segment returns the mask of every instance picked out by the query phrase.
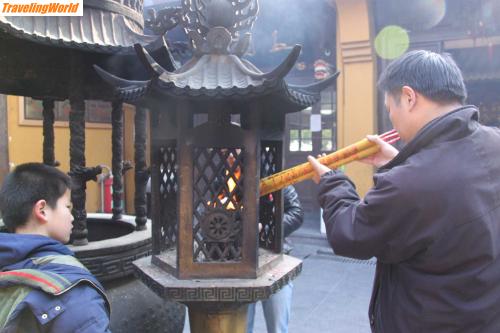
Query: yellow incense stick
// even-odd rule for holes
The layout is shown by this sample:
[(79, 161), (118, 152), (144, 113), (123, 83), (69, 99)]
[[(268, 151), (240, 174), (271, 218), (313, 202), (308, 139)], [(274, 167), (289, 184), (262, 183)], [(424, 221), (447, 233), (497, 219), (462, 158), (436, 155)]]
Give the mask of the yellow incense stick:
[[(314, 171), (310, 164), (307, 162), (285, 170), (260, 180), (260, 196), (262, 196), (282, 189), (287, 186), (292, 185), (307, 179), (312, 179), (314, 175)], [(360, 141), (337, 151), (317, 159), (320, 163), (327, 166), (332, 169), (338, 168), (338, 167), (359, 159), (365, 158), (374, 154), (380, 150), (380, 147), (376, 144), (366, 139)]]

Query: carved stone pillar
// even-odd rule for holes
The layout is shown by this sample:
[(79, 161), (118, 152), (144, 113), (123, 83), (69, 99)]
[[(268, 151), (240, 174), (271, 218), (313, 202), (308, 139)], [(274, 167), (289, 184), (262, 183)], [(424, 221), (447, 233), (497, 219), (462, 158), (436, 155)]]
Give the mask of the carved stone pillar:
[(122, 175), (123, 167), (123, 105), (122, 101), (116, 100), (112, 102), (112, 163), (113, 185), (113, 210), (112, 208), (113, 215), (112, 220), (118, 220), (122, 218), (123, 209), (122, 205), (123, 191), (123, 173)]
[(142, 230), (146, 229), (147, 213), (147, 208), (146, 187), (149, 174), (147, 169), (146, 160), (146, 109), (140, 106), (137, 106), (135, 116), (135, 136), (134, 140), (135, 154), (134, 158), (135, 160), (135, 192), (134, 201), (136, 217), (136, 230)]
[(84, 245), (88, 244), (87, 236), (88, 234), (86, 216), (87, 218), (86, 208), (86, 180), (80, 175), (85, 168), (86, 163), (85, 154), (85, 105), (82, 80), (84, 76), (82, 65), (83, 62), (82, 55), (72, 51), (70, 57), (71, 67), (70, 95), (69, 99), (71, 108), (69, 116), (70, 138), (70, 174), (73, 184), (72, 183), (71, 199), (73, 206), (72, 213), (74, 217), (72, 235), (72, 243), (75, 245)]
[(43, 138), (44, 136), (43, 145), (43, 163), (52, 166), (56, 166), (56, 163), (54, 149), (54, 119), (55, 121), (54, 112), (54, 100), (48, 99), (43, 99)]
[(86, 181), (78, 175), (78, 170), (85, 168), (86, 161), (85, 158), (85, 104), (82, 96), (72, 96), (70, 100), (71, 109), (69, 117), (70, 135), (70, 174), (72, 178), (73, 186), (71, 194), (71, 198), (73, 205), (72, 213), (74, 217), (72, 234), (73, 244), (78, 245), (86, 245), (88, 242), (87, 237), (88, 231), (86, 225), (86, 212), (85, 208), (86, 198)]

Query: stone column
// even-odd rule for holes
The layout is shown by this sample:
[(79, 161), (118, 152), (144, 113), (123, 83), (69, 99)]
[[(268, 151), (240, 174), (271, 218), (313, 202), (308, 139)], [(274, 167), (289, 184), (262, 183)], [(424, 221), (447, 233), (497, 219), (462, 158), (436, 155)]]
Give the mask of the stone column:
[(86, 212), (85, 208), (86, 200), (86, 182), (81, 176), (81, 172), (85, 167), (86, 162), (85, 157), (85, 104), (82, 96), (72, 96), (70, 99), (71, 109), (69, 117), (70, 135), (70, 173), (73, 183), (73, 188), (71, 194), (71, 198), (73, 205), (72, 213), (74, 217), (72, 235), (74, 245), (85, 245), (88, 243), (87, 236), (88, 232), (86, 224)]
[(44, 136), (43, 145), (43, 163), (52, 166), (56, 166), (56, 163), (54, 149), (54, 122), (55, 118), (54, 113), (54, 100), (48, 99), (43, 99), (43, 138)]
[(123, 192), (123, 173), (122, 175), (123, 167), (123, 103), (119, 100), (114, 100), (112, 103), (112, 163), (113, 185), (113, 210), (112, 208), (113, 215), (112, 220), (119, 220), (122, 218), (123, 210), (122, 204)]
[(88, 244), (87, 236), (88, 234), (86, 216), (86, 181), (82, 175), (85, 169), (86, 164), (85, 151), (85, 105), (83, 87), (83, 82), (84, 74), (82, 65), (83, 61), (82, 55), (74, 51), (70, 53), (71, 71), (71, 77), (69, 97), (71, 109), (69, 116), (70, 138), (70, 175), (72, 178), (73, 186), (71, 194), (71, 199), (73, 206), (72, 213), (74, 217), (72, 235), (72, 241), (74, 245), (84, 245)]
[(146, 109), (137, 105), (135, 115), (135, 136), (134, 140), (135, 154), (134, 158), (135, 160), (135, 194), (134, 201), (136, 217), (136, 230), (142, 230), (146, 229), (147, 213), (147, 208), (146, 187), (149, 174), (147, 170), (146, 159), (146, 137), (147, 133), (146, 120)]

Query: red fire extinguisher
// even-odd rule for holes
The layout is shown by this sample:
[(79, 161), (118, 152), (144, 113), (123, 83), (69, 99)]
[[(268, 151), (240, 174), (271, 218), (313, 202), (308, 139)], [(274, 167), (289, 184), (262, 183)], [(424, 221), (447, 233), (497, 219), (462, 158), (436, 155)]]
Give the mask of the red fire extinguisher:
[(112, 201), (113, 186), (113, 175), (109, 173), (108, 177), (105, 178), (103, 182), (103, 209), (104, 213), (112, 213), (112, 205), (113, 199)]
[(101, 165), (102, 168), (107, 170), (107, 173), (102, 173), (98, 176), (98, 180), (100, 184), (101, 204), (100, 211), (106, 213), (112, 213), (112, 205), (113, 199), (112, 201), (113, 187), (113, 176), (109, 167), (105, 165)]

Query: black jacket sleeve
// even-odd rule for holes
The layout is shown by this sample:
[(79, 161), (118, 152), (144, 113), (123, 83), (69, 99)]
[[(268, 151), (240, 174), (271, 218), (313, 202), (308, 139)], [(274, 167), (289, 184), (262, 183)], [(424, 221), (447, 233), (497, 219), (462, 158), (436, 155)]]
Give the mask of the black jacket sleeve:
[(420, 223), (423, 219), (417, 206), (413, 205), (414, 201), (409, 190), (392, 178), (381, 175), (374, 175), (375, 185), (362, 200), (356, 192), (354, 184), (340, 171), (331, 171), (321, 177), (320, 181), (319, 198), (320, 205), (323, 209), (323, 217), (327, 232), (327, 237), (334, 252), (340, 255), (362, 259), (377, 257), (381, 262), (390, 263), (396, 263), (408, 259), (424, 249), (431, 241)]
[(287, 237), (299, 228), (303, 223), (303, 219), (304, 215), (302, 207), (296, 191), (293, 186), (288, 186), (283, 190), (284, 204), (283, 224), (284, 230), (284, 237)]

